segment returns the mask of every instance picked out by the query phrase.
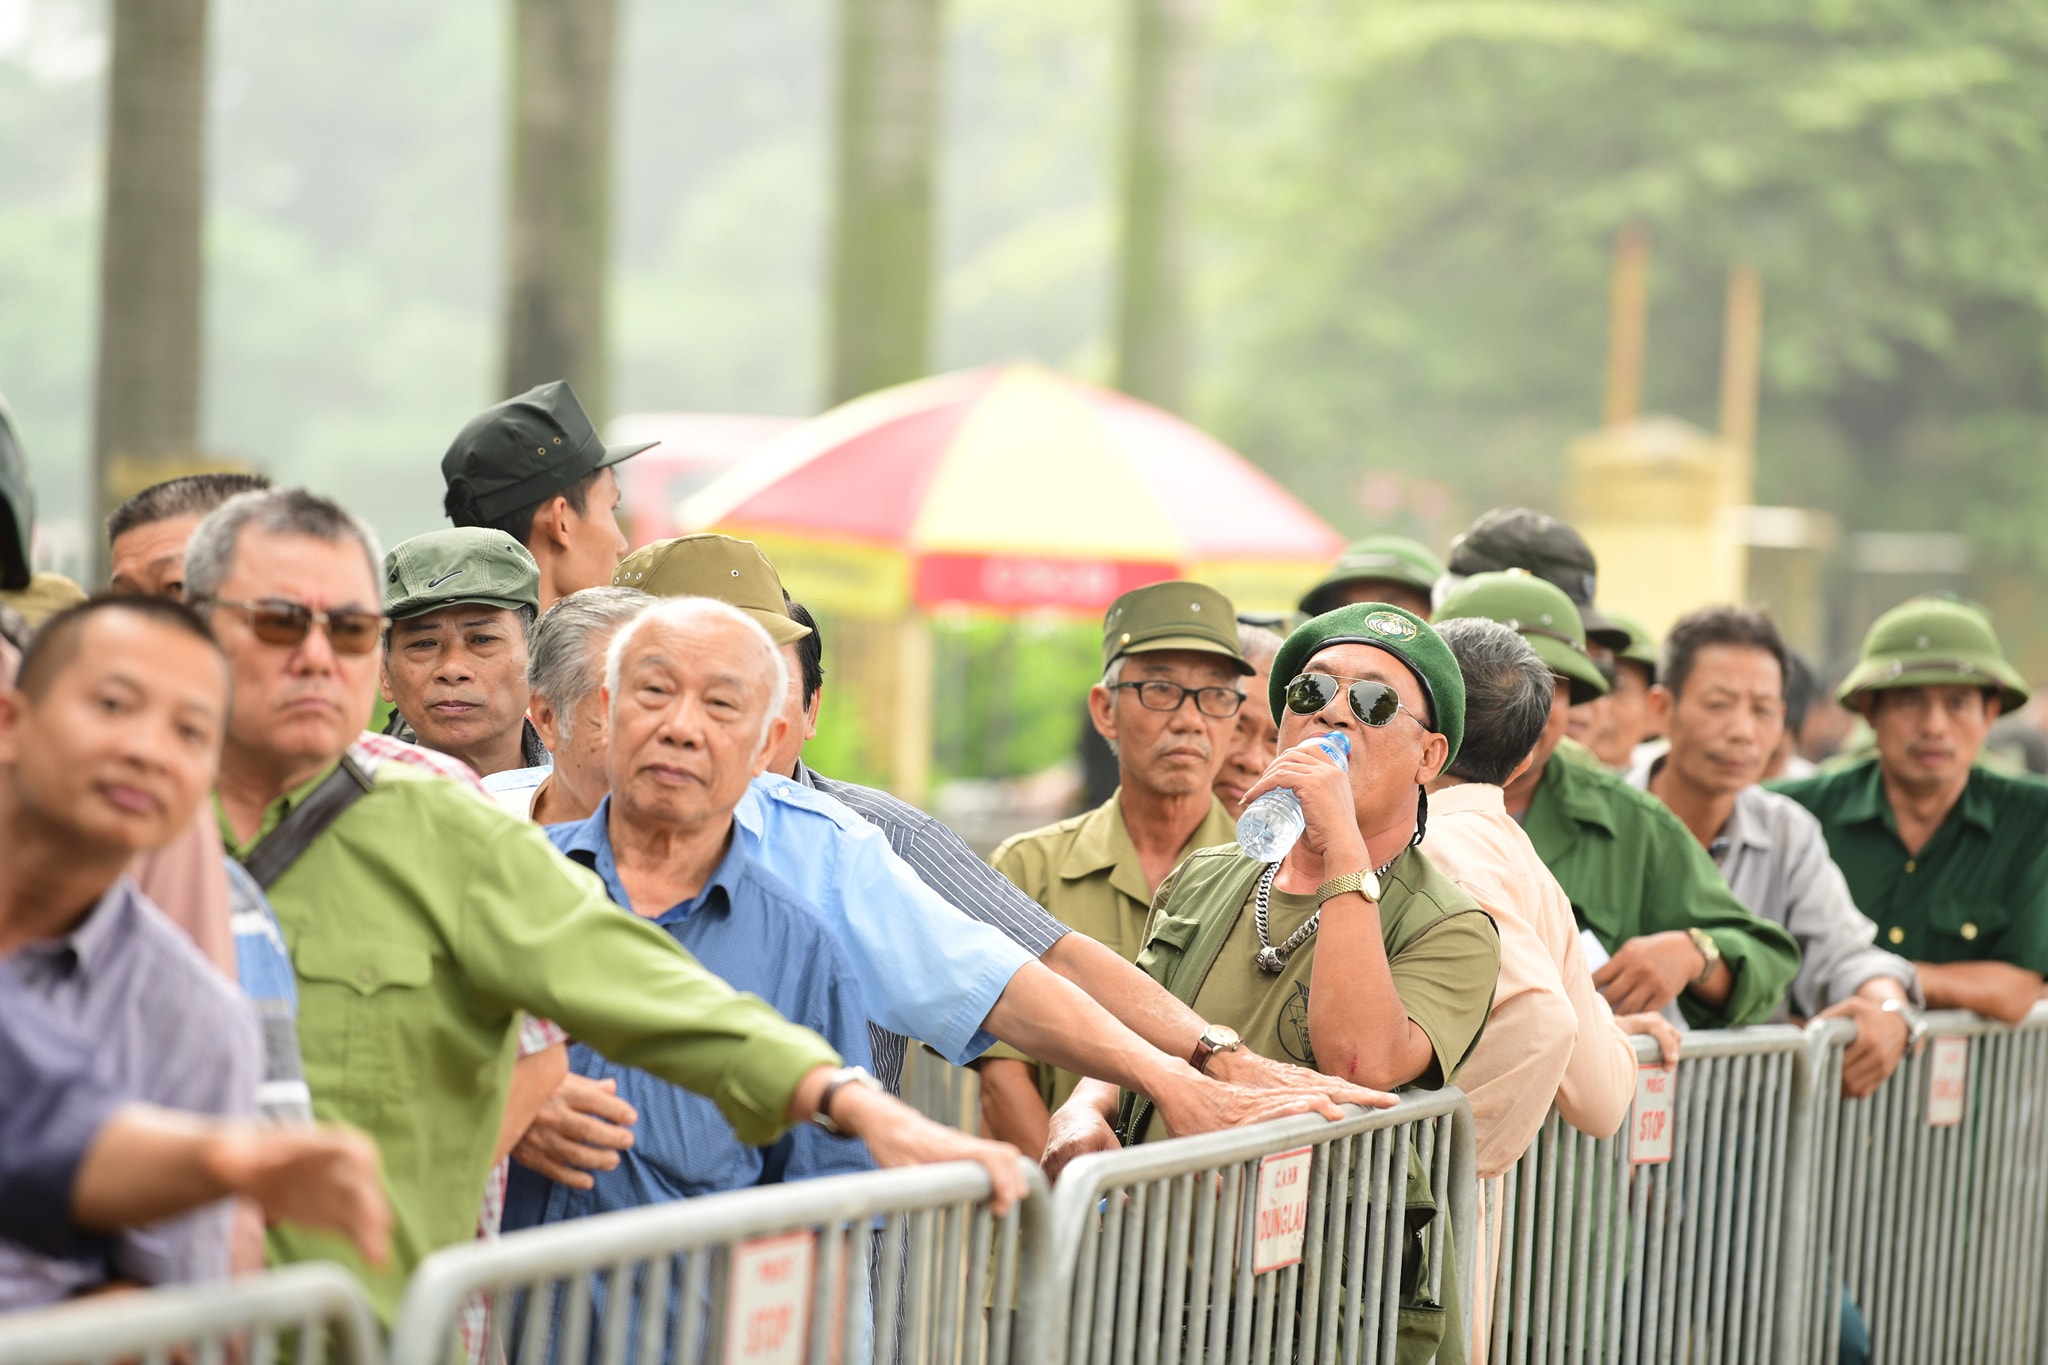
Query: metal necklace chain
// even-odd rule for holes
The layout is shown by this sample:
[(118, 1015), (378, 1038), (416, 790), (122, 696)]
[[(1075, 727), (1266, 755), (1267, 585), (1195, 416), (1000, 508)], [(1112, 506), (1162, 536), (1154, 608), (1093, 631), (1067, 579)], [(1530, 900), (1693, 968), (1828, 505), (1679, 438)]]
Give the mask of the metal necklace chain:
[[(1283, 943), (1277, 946), (1271, 944), (1269, 932), (1269, 908), (1271, 891), (1279, 866), (1278, 862), (1267, 865), (1258, 882), (1255, 898), (1255, 924), (1261, 947), (1255, 956), (1255, 963), (1261, 970), (1276, 974), (1283, 969), (1289, 956), (1318, 930), (1322, 906), (1318, 905), (1314, 913)], [(1382, 879), (1402, 854), (1398, 853), (1375, 871), (1375, 876)]]

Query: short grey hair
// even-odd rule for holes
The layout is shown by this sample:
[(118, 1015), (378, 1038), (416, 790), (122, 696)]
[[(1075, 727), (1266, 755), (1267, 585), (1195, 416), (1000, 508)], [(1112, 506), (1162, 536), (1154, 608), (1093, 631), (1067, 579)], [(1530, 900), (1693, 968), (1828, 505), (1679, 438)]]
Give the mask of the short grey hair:
[(633, 588), (604, 586), (584, 589), (559, 599), (538, 620), (531, 633), (527, 677), (529, 690), (541, 694), (561, 717), (571, 715), (601, 683), (605, 658), (591, 649), (592, 640), (629, 622), (655, 600), (650, 595)]
[(1256, 667), (1269, 669), (1284, 642), (1284, 638), (1277, 632), (1267, 627), (1240, 621), (1236, 624), (1240, 651), (1248, 662)]
[(788, 687), (788, 669), (781, 652), (763, 626), (752, 617), (725, 602), (705, 597), (673, 597), (656, 599), (619, 628), (607, 651), (604, 681), (611, 694), (611, 707), (616, 710), (623, 664), (633, 641), (651, 625), (666, 624), (686, 629), (708, 619), (742, 625), (744, 633), (758, 648), (760, 673), (769, 689), (756, 746), (765, 741), (771, 721), (780, 713)]
[(187, 546), (185, 558), (185, 587), (187, 599), (204, 615), (211, 613), (209, 601), (232, 571), (241, 535), (249, 528), (268, 535), (304, 537), (331, 544), (355, 544), (363, 551), (374, 590), (383, 581), (383, 553), (376, 532), (335, 501), (300, 487), (247, 492), (229, 499), (200, 522)]
[(1552, 672), (1517, 630), (1484, 618), (1461, 618), (1438, 624), (1436, 630), (1458, 663), (1465, 682), (1465, 730), (1460, 752), (1446, 774), (1470, 782), (1503, 785), (1540, 739), (1549, 719), (1555, 691)]

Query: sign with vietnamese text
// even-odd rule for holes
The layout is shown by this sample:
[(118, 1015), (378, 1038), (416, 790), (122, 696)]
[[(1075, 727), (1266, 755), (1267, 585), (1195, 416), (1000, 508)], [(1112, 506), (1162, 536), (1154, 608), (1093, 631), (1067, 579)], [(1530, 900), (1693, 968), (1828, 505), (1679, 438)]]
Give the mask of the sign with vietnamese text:
[(802, 1365), (808, 1354), (809, 1315), (816, 1241), (814, 1232), (805, 1231), (744, 1242), (732, 1252), (724, 1357), (726, 1365)]
[(1309, 1200), (1309, 1178), (1314, 1152), (1311, 1146), (1265, 1156), (1260, 1163), (1254, 1214), (1253, 1272), (1255, 1276), (1298, 1263), (1302, 1258)]

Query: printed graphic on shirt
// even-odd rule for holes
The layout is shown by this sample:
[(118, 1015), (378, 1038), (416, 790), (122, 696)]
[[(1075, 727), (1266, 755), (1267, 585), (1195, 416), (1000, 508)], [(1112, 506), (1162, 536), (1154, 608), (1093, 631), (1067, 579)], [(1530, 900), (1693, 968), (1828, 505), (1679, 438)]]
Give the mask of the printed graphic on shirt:
[(1280, 1045), (1287, 1055), (1298, 1064), (1313, 1069), (1316, 1065), (1310, 1040), (1308, 1007), (1309, 989), (1307, 983), (1298, 981), (1292, 984), (1293, 994), (1282, 1008), (1277, 1028)]

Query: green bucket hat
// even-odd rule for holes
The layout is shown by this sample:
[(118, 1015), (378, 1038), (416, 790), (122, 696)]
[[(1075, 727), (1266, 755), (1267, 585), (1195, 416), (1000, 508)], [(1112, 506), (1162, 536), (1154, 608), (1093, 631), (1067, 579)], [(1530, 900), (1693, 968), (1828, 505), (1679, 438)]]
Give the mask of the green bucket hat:
[(1269, 703), (1276, 722), (1285, 715), (1285, 690), (1317, 652), (1333, 645), (1355, 643), (1377, 647), (1400, 659), (1421, 683), (1434, 728), (1449, 741), (1445, 769), (1455, 762), (1462, 743), (1465, 714), (1465, 689), (1462, 673), (1450, 649), (1427, 621), (1399, 607), (1382, 603), (1355, 603), (1315, 617), (1294, 630), (1280, 648), (1268, 683)]
[(1423, 544), (1402, 536), (1385, 534), (1366, 537), (1350, 543), (1332, 569), (1300, 599), (1299, 610), (1312, 616), (1333, 608), (1334, 589), (1352, 583), (1383, 582), (1399, 584), (1427, 595), (1445, 572), (1444, 565)]
[(1476, 573), (1454, 587), (1434, 613), (1437, 622), (1463, 618), (1489, 619), (1508, 626), (1522, 635), (1554, 674), (1568, 681), (1573, 706), (1605, 696), (1611, 686), (1585, 650), (1586, 634), (1579, 612), (1561, 588), (1525, 569)]
[(1850, 707), (1863, 692), (1932, 685), (1955, 685), (1998, 690), (2002, 710), (2008, 713), (2026, 704), (2030, 692), (2019, 674), (2005, 658), (1987, 613), (1956, 599), (1924, 597), (1909, 601), (1881, 615), (1866, 634), (1859, 661), (1839, 687), (1838, 700)]
[(1616, 653), (1616, 660), (1633, 662), (1647, 669), (1652, 683), (1656, 681), (1660, 663), (1660, 641), (1635, 617), (1603, 608), (1606, 619), (1629, 634), (1629, 645)]
[(384, 611), (391, 620), (404, 620), (456, 604), (479, 604), (515, 611), (524, 606), (539, 611), (539, 572), (535, 560), (523, 545), (502, 531), (478, 527), (460, 527), (429, 532), (401, 542), (385, 555)]
[(0, 399), (0, 590), (19, 591), (29, 587), (33, 575), (30, 560), (34, 519), (34, 498), (24, 454), (15, 429), (11, 413), (4, 401)]
[(1153, 584), (1124, 593), (1110, 605), (1103, 622), (1102, 658), (1105, 670), (1118, 656), (1182, 649), (1227, 657), (1241, 675), (1251, 676), (1256, 670), (1243, 656), (1238, 640), (1235, 609), (1229, 599), (1211, 586), (1179, 580)]
[(785, 593), (776, 570), (754, 542), (715, 533), (700, 533), (653, 542), (628, 555), (616, 569), (612, 585), (634, 588), (656, 596), (702, 596), (729, 603), (760, 623), (778, 646), (792, 644), (813, 632), (787, 616)]

